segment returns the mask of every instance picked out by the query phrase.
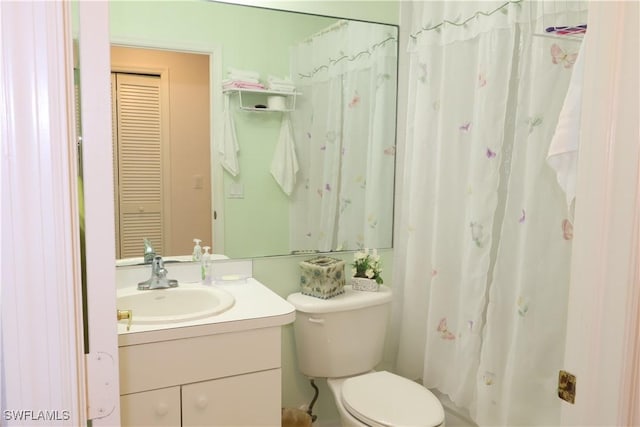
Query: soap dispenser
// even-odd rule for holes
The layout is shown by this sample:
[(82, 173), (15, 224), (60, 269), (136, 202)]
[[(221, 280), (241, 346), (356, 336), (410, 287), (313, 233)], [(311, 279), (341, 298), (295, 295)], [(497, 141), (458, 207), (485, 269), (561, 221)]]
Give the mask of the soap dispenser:
[(202, 249), (200, 245), (201, 241), (200, 239), (192, 239), (195, 244), (193, 251), (192, 257), (192, 261), (197, 261), (197, 262), (201, 261), (202, 257)]
[(212, 275), (211, 254), (209, 253), (210, 247), (206, 246), (204, 248), (204, 254), (202, 255), (201, 268), (202, 279), (202, 283), (206, 285), (212, 285)]

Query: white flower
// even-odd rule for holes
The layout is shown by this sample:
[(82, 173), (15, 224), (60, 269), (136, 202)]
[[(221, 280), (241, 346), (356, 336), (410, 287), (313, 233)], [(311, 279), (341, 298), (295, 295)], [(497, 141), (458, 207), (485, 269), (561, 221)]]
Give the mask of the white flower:
[(355, 277), (364, 277), (375, 280), (377, 283), (382, 284), (383, 282), (381, 275), (382, 271), (381, 267), (380, 256), (375, 248), (371, 250), (365, 248), (364, 250), (356, 252), (354, 255), (354, 262), (350, 265), (353, 267), (352, 274)]

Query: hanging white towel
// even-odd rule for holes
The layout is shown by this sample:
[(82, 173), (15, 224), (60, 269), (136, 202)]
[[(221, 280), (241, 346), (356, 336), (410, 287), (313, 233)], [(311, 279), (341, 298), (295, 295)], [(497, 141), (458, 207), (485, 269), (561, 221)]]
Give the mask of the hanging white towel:
[(298, 163), (295, 151), (295, 143), (291, 128), (290, 120), (288, 114), (283, 114), (279, 138), (271, 165), (271, 174), (287, 196), (291, 195), (295, 184), (297, 171), (299, 170)]
[(223, 124), (224, 130), (222, 142), (218, 146), (218, 150), (222, 166), (234, 177), (239, 174), (239, 167), (237, 155), (239, 147), (232, 115), (230, 109), (230, 94), (226, 93), (224, 100), (224, 117)]
[(580, 122), (584, 68), (584, 48), (586, 41), (586, 36), (582, 42), (573, 70), (568, 90), (559, 118), (557, 126), (548, 151), (547, 162), (556, 172), (558, 183), (565, 193), (567, 206), (570, 211), (575, 195), (577, 162), (580, 139)]

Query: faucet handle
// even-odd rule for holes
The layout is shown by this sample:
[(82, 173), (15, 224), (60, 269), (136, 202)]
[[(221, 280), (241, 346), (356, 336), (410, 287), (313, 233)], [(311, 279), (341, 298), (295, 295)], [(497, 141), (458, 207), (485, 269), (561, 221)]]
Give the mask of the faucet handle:
[(164, 262), (161, 256), (157, 255), (153, 258), (152, 269), (152, 274), (154, 274), (160, 277), (162, 277), (166, 275), (167, 271), (164, 267)]
[(152, 262), (156, 256), (156, 253), (153, 247), (151, 241), (147, 238), (143, 238), (144, 244), (144, 263), (147, 264)]
[(154, 257), (152, 263), (152, 267), (154, 271), (164, 268), (164, 262), (161, 256), (157, 255), (155, 256)]

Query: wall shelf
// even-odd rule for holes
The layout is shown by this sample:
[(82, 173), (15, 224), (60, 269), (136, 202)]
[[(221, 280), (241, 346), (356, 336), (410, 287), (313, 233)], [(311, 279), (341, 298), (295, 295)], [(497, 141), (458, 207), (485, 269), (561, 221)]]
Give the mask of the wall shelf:
[[(263, 89), (233, 88), (223, 88), (223, 94), (237, 93), (239, 98), (239, 108), (244, 111), (261, 112), (290, 112), (295, 110), (296, 97), (302, 94), (298, 92), (288, 92)], [(258, 108), (254, 105), (268, 105), (268, 98), (271, 96), (281, 96), (285, 98), (285, 104), (284, 108)], [(248, 102), (246, 96), (243, 101), (243, 94), (250, 95), (252, 100), (259, 100), (262, 102)]]

